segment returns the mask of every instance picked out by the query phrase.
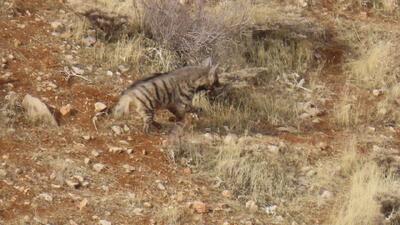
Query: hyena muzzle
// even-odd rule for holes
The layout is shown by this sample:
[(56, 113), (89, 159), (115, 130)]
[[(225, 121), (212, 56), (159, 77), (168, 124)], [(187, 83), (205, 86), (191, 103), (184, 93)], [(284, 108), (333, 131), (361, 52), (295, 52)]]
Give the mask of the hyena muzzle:
[(155, 112), (159, 109), (168, 109), (175, 117), (175, 122), (183, 121), (185, 113), (193, 110), (192, 101), (194, 94), (200, 91), (209, 91), (219, 86), (218, 76), (217, 71), (218, 65), (212, 67), (210, 57), (199, 66), (190, 66), (179, 69), (169, 73), (157, 74), (135, 82), (126, 89), (122, 94), (117, 104), (114, 109), (114, 116), (119, 117), (128, 114), (130, 105), (135, 104), (137, 113), (142, 117), (144, 123), (143, 128), (143, 133), (148, 133), (150, 126), (161, 128), (160, 124), (154, 121)]

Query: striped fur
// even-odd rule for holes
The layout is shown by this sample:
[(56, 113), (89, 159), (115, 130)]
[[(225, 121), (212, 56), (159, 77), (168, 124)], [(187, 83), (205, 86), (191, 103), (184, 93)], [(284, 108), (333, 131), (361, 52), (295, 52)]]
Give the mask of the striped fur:
[(185, 67), (169, 73), (159, 74), (154, 74), (147, 78), (135, 82), (126, 89), (122, 94), (114, 110), (114, 116), (119, 117), (129, 113), (129, 108), (131, 104), (135, 105), (137, 113), (142, 117), (144, 123), (143, 128), (144, 133), (148, 133), (150, 126), (160, 127), (160, 124), (154, 121), (154, 115), (157, 109), (167, 109), (176, 116), (176, 121), (181, 121), (184, 117), (185, 113), (192, 110), (192, 99), (195, 93), (202, 90), (211, 90), (218, 85), (218, 77), (216, 72), (217, 66), (212, 67), (209, 59), (206, 65)]

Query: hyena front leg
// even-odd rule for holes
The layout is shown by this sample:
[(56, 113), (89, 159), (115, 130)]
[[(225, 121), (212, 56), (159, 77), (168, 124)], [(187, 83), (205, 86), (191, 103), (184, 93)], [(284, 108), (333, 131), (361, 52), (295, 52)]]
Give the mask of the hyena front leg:
[(153, 126), (160, 130), (161, 126), (159, 123), (158, 123), (154, 121), (154, 111), (146, 109), (139, 107), (137, 110), (138, 114), (142, 117), (143, 121), (143, 132), (145, 133), (149, 133), (150, 127), (151, 126)]
[(178, 105), (170, 106), (169, 105), (168, 109), (175, 117), (176, 118), (171, 118), (168, 120), (172, 121), (179, 122), (183, 120), (186, 112), (185, 105), (181, 104), (176, 104)]

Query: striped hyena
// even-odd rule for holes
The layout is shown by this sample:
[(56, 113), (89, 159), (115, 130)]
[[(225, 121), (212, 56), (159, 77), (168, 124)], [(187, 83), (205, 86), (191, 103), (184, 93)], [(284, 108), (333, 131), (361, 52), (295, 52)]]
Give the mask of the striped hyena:
[(184, 117), (185, 113), (193, 110), (192, 101), (194, 94), (200, 91), (211, 90), (219, 86), (217, 70), (218, 65), (212, 67), (210, 57), (199, 66), (188, 66), (168, 73), (154, 74), (144, 79), (136, 81), (123, 92), (117, 104), (114, 109), (114, 116), (119, 117), (128, 113), (130, 104), (134, 104), (138, 113), (142, 118), (144, 123), (143, 130), (147, 134), (151, 125), (160, 128), (160, 124), (154, 121), (154, 116), (157, 109), (167, 109), (176, 116), (176, 121), (181, 121)]

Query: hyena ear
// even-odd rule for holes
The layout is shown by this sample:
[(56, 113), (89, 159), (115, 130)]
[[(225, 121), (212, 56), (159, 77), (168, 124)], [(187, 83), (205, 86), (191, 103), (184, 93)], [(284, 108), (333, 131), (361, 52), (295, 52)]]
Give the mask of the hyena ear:
[(201, 65), (205, 67), (211, 67), (212, 65), (212, 61), (211, 57), (210, 57), (206, 58), (206, 59), (202, 61)]

